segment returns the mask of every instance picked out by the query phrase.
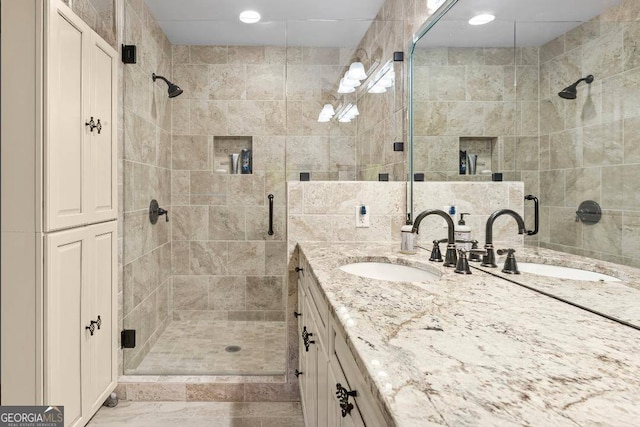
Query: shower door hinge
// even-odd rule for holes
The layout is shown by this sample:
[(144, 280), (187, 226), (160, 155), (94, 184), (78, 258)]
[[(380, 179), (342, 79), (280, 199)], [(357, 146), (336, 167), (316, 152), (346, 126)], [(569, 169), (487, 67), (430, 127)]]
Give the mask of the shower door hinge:
[(137, 63), (137, 54), (136, 56), (137, 50), (136, 45), (127, 45), (123, 44), (121, 45), (122, 49), (122, 62), (126, 64), (133, 64)]
[(136, 331), (132, 329), (126, 329), (121, 331), (121, 348), (135, 348), (136, 344)]

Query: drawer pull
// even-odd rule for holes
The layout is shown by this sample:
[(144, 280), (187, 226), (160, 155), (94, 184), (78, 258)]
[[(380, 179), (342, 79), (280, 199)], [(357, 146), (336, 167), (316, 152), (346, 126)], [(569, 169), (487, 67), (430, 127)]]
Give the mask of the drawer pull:
[(94, 335), (95, 327), (96, 322), (92, 320), (89, 325), (89, 326), (84, 327), (86, 328), (84, 329), (89, 330), (91, 336), (93, 336)]
[(303, 341), (305, 347), (305, 351), (308, 352), (310, 344), (315, 344), (315, 341), (310, 339), (313, 335), (313, 333), (309, 333), (306, 328), (306, 325), (303, 329), (302, 335)]
[(295, 311), (293, 312), (295, 313), (293, 313), (296, 319), (297, 318), (303, 316), (301, 315), (303, 314)]
[(303, 375), (303, 372), (300, 371), (296, 369), (294, 373), (295, 376), (298, 377), (301, 375)]
[(353, 404), (349, 402), (349, 396), (357, 397), (357, 391), (353, 390), (349, 391), (345, 388), (339, 383), (337, 383), (336, 386), (337, 389), (336, 394), (340, 404), (341, 412), (343, 418), (347, 416), (353, 408)]

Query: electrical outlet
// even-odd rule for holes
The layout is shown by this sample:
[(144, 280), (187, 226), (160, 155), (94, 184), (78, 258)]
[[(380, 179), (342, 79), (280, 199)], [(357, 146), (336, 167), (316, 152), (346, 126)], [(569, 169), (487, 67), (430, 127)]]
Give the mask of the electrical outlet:
[[(369, 208), (365, 205), (355, 206), (355, 222), (356, 228), (370, 228), (370, 217)], [(362, 210), (364, 206), (365, 213), (363, 215)]]

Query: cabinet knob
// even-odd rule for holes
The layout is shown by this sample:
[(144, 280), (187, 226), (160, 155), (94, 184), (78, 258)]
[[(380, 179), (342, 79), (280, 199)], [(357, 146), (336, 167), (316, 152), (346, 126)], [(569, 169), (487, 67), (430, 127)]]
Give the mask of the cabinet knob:
[(296, 319), (297, 318), (303, 316), (301, 315), (303, 314), (296, 311), (293, 312), (295, 313), (293, 313)]
[(298, 377), (304, 373), (302, 372), (297, 369), (296, 369), (294, 373), (295, 376)]
[(350, 391), (345, 388), (338, 382), (336, 385), (337, 390), (336, 395), (338, 399), (340, 408), (341, 408), (341, 413), (343, 418), (347, 416), (353, 408), (353, 404), (349, 402), (349, 396), (357, 397), (357, 391), (353, 390)]
[(303, 274), (304, 270), (304, 269), (300, 267), (296, 267), (295, 270), (298, 273), (302, 272)]
[(91, 116), (89, 121), (84, 123), (86, 127), (87, 125), (92, 133), (94, 129), (97, 129), (97, 133), (100, 134), (102, 129), (102, 125), (99, 118), (96, 123), (93, 118), (95, 117)]
[(85, 330), (89, 330), (91, 336), (95, 335), (94, 334), (95, 328), (95, 323), (97, 322), (91, 321), (89, 325), (85, 327)]

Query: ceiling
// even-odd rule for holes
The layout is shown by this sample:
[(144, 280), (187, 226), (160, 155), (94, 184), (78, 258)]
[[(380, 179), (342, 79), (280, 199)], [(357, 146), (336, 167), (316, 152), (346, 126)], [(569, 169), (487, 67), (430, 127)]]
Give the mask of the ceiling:
[[(145, 0), (171, 42), (175, 44), (224, 45), (294, 45), (336, 47), (356, 47), (385, 1), (382, 0)], [(515, 21), (515, 35), (519, 46), (539, 46), (599, 14), (604, 10), (619, 3), (621, 0), (460, 0), (420, 42), (420, 46), (495, 46), (513, 46)], [(467, 24), (468, 19), (479, 13), (493, 13), (498, 19), (487, 25), (474, 27)], [(248, 9), (257, 10), (262, 16), (262, 22), (250, 25), (242, 23), (237, 19), (240, 12)], [(432, 2), (439, 5), (440, 0), (417, 0)]]
[[(515, 36), (516, 46), (540, 46), (572, 29), (584, 22), (600, 14), (605, 10), (620, 3), (621, 0), (460, 0), (419, 42), (419, 47), (504, 47), (513, 46)], [(472, 17), (481, 13), (490, 13), (496, 16), (496, 21), (480, 26), (471, 26), (466, 22)]]
[[(170, 40), (174, 44), (221, 45), (288, 45), (356, 47), (385, 1), (383, 0), (212, 0), (145, 0), (147, 4)], [(257, 10), (262, 16), (260, 23), (248, 25), (239, 21), (238, 16), (242, 10)]]

